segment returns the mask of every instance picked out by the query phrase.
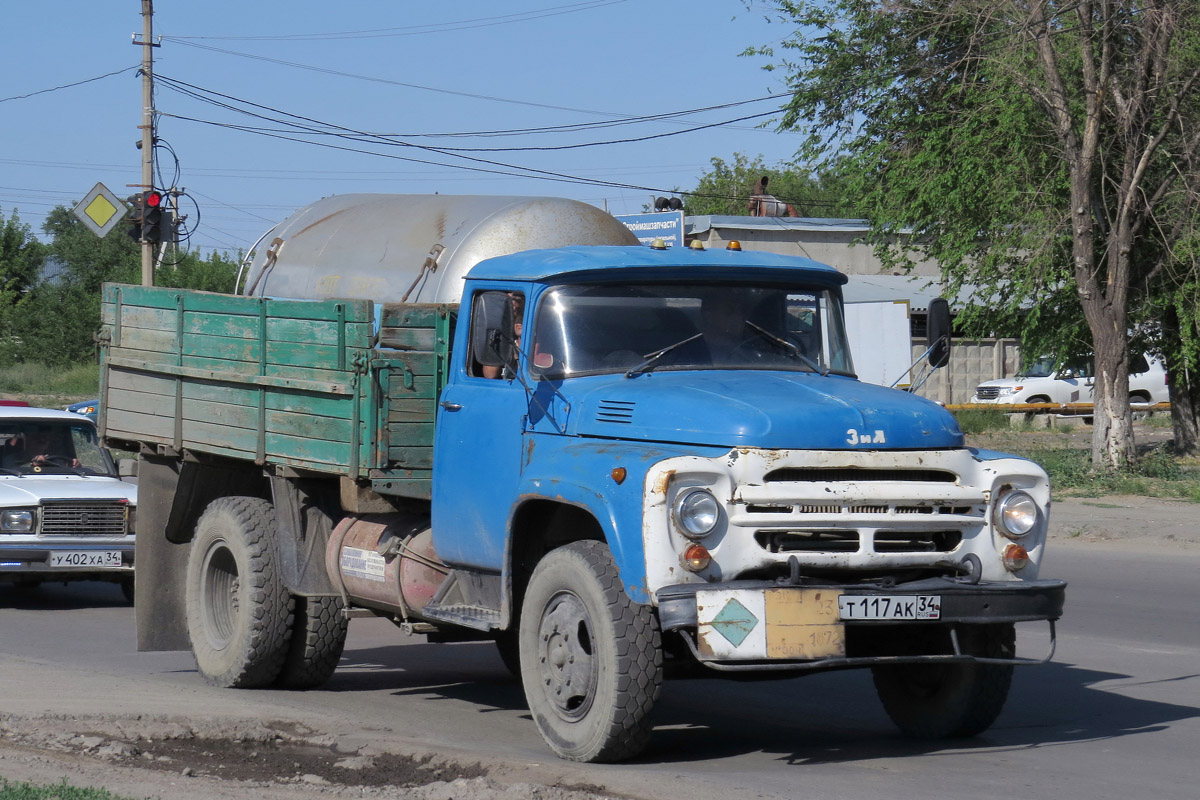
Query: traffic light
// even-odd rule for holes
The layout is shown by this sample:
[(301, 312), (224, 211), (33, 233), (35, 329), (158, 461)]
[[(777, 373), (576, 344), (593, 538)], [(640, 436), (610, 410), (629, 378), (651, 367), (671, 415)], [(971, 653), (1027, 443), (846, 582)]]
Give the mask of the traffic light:
[(128, 235), (136, 241), (140, 241), (142, 237), (142, 232), (144, 213), (143, 195), (132, 195), (127, 200), (131, 207), (128, 215), (128, 219), (131, 225), (127, 230)]
[(169, 226), (170, 216), (164, 208), (164, 195), (154, 190), (143, 193), (143, 210), (141, 224), (141, 238), (145, 241), (154, 244), (160, 243), (166, 236)]

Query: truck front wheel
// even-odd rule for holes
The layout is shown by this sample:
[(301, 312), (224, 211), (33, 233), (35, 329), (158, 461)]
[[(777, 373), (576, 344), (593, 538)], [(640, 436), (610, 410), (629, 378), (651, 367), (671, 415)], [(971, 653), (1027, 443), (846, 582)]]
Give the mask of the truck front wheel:
[[(877, 693), (887, 713), (900, 730), (907, 735), (919, 738), (973, 737), (990, 727), (1002, 710), (1010, 688), (1013, 668), (1012, 664), (950, 663), (906, 664), (872, 667)], [(1015, 654), (1015, 630), (1012, 624), (966, 626), (960, 630), (960, 647), (964, 653), (991, 658), (1013, 658)], [(947, 653), (952, 649), (943, 644), (925, 651)]]
[(258, 688), (270, 685), (279, 675), (287, 654), (293, 616), (292, 599), (275, 569), (271, 539), (275, 526), (274, 508), (266, 501), (248, 497), (223, 497), (212, 502), (198, 521), (188, 560), (186, 580), (186, 612), (190, 641), (199, 672), (212, 685), (235, 688)]
[(646, 744), (650, 731), (649, 714), (660, 691), (662, 676), (661, 641), (656, 617), (648, 606), (633, 604), (625, 592), (607, 545), (594, 541), (578, 541), (556, 549), (539, 561), (527, 587), (520, 622), (519, 646), (523, 686), (534, 721), (553, 752), (566, 759), (587, 762), (616, 761), (636, 755)]

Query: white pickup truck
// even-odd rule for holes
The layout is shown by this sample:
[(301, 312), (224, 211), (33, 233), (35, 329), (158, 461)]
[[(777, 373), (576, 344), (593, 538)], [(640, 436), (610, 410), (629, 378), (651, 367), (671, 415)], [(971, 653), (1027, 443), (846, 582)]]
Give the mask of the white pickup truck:
[[(1091, 362), (1068, 365), (1060, 370), (1054, 370), (1054, 359), (1042, 357), (1028, 366), (1013, 378), (990, 380), (978, 385), (970, 402), (991, 404), (1092, 403), (1094, 398), (1094, 372)], [(1161, 361), (1153, 357), (1135, 354), (1130, 359), (1129, 399), (1131, 403), (1152, 403), (1169, 402), (1165, 370)]]
[(0, 407), (0, 581), (31, 588), (48, 581), (103, 580), (119, 583), (128, 601), (133, 600), (134, 512), (137, 499), (137, 486), (120, 480), (111, 456), (99, 443), (95, 423), (78, 413), (25, 407)]

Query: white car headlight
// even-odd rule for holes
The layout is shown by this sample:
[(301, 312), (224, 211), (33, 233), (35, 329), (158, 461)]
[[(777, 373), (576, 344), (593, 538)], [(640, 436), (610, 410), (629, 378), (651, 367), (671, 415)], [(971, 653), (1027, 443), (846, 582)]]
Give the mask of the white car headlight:
[(1002, 497), (995, 507), (994, 516), (994, 522), (1002, 534), (1010, 538), (1019, 538), (1024, 536), (1032, 530), (1037, 522), (1039, 510), (1036, 501), (1026, 492), (1019, 490), (1014, 490)]
[(0, 512), (0, 532), (11, 533), (28, 533), (34, 530), (34, 512), (29, 509), (7, 509)]
[(716, 527), (720, 519), (720, 505), (712, 494), (707, 489), (697, 489), (684, 492), (678, 497), (674, 507), (674, 515), (677, 526), (687, 536), (693, 538), (702, 538), (710, 534)]
[(1023, 386), (1001, 387), (999, 394), (1001, 396), (1011, 396), (1016, 394), (1020, 392), (1023, 388)]

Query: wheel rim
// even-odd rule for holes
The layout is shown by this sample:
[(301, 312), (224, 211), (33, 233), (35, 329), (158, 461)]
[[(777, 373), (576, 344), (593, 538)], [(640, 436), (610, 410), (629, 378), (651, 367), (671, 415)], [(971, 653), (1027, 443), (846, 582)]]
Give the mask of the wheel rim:
[(594, 651), (595, 638), (593, 634), (590, 617), (582, 600), (571, 592), (556, 594), (547, 605), (543, 614), (539, 631), (538, 650), (539, 671), (545, 694), (555, 712), (564, 720), (576, 721), (586, 716), (593, 702), (597, 681), (597, 661)]
[(236, 559), (224, 541), (215, 541), (209, 548), (205, 555), (202, 572), (201, 587), (205, 634), (212, 648), (219, 650), (225, 647), (233, 637), (239, 611), (238, 591), (240, 582)]

